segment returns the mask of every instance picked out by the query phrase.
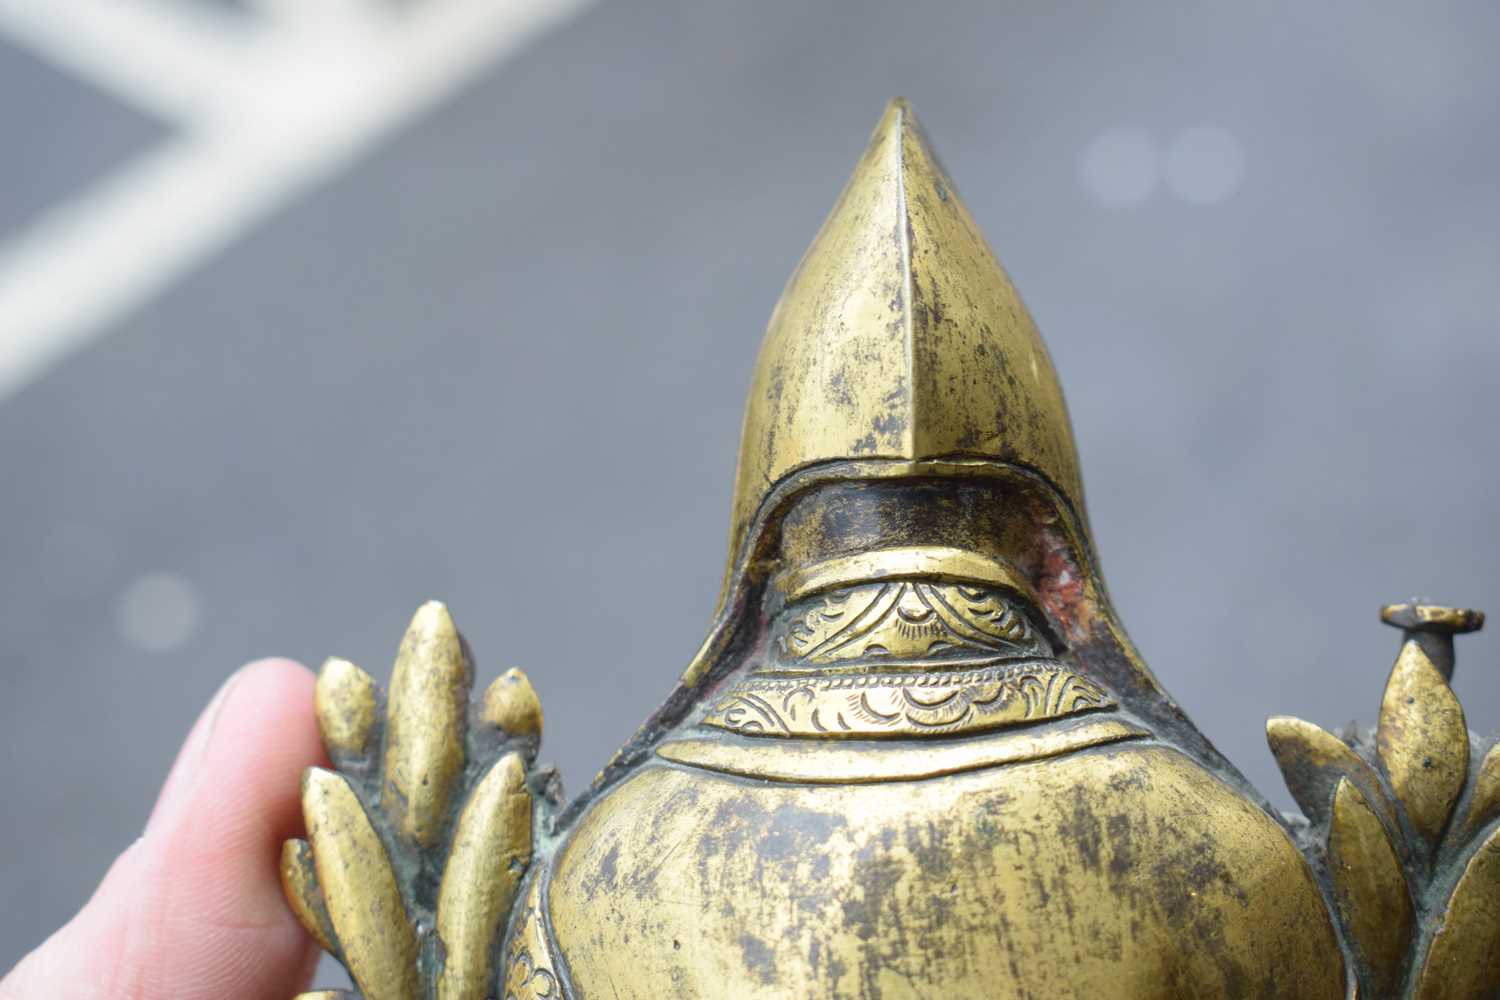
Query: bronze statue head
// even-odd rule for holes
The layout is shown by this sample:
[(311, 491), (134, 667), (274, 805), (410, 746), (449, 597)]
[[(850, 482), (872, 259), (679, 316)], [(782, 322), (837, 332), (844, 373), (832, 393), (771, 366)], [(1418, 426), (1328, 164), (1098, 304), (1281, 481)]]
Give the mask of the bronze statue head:
[(332, 659), (319, 677), (317, 714), (337, 771), (310, 770), (303, 795), (310, 836), (287, 844), (282, 866), (287, 895), (308, 930), (344, 962), (368, 1000), (588, 1000), (599, 997), (1221, 997), (1478, 999), (1500, 995), (1500, 752), (1469, 734), (1451, 688), (1452, 635), (1480, 626), (1478, 613), (1413, 603), (1383, 613), (1406, 632), (1374, 733), (1333, 734), (1297, 719), (1271, 719), (1268, 738), (1304, 816), (1278, 816), (1180, 712), (1134, 650), (1108, 599), (1091, 540), (1077, 456), (1060, 386), (1034, 324), (902, 100), (888, 107), (841, 198), (796, 270), (772, 316), (746, 410), (724, 587), (708, 637), (665, 703), (582, 796), (565, 805), (554, 776), (536, 766), (541, 709), (525, 675), (507, 672), (471, 707), (469, 659), (445, 608), (424, 605), (406, 634), (384, 707), (374, 681), (351, 663)]

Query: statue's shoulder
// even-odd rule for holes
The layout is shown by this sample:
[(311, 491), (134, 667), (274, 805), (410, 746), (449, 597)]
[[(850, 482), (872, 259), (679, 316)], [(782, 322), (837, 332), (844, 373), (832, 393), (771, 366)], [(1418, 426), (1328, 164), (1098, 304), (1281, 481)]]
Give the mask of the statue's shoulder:
[[(1064, 752), (925, 777), (879, 777), (855, 782), (753, 777), (660, 759), (637, 768), (584, 813), (549, 867), (545, 908), (553, 942), (581, 996), (649, 997), (664, 982), (683, 996), (843, 996), (1064, 997), (1223, 996), (1344, 997), (1345, 973), (1337, 936), (1310, 867), (1278, 822), (1190, 757), (1143, 734)], [(880, 751), (919, 758), (925, 747), (910, 745)]]

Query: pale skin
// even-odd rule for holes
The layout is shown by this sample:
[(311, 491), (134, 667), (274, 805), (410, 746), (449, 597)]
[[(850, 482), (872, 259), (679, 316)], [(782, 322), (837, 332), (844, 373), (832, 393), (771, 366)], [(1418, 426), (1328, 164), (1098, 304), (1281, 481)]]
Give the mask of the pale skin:
[(234, 675), (200, 716), (179, 753), (141, 837), (119, 856), (90, 900), (79, 913), (0, 980), (0, 1000), (287, 1000), (306, 988), (317, 960), (317, 946), (294, 918), (281, 896), (278, 872), (279, 849), (284, 839), (303, 835), (298, 783), (304, 767), (326, 763), (313, 714), (313, 675), (304, 667), (286, 659), (255, 661)]

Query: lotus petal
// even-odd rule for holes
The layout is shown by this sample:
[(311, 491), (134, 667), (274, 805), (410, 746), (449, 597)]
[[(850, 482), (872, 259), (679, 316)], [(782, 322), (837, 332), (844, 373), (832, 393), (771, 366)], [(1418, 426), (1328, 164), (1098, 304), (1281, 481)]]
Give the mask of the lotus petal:
[(1278, 716), (1267, 721), (1267, 739), (1291, 794), (1309, 820), (1319, 824), (1329, 822), (1337, 783), (1346, 778), (1357, 788), (1386, 824), (1389, 832), (1399, 830), (1395, 815), (1374, 768), (1338, 737), (1312, 723), (1292, 717)]
[(434, 847), (440, 842), (456, 783), (465, 765), (464, 736), (472, 674), (457, 631), (444, 604), (431, 601), (418, 609), (401, 643), (390, 687), (383, 767), (382, 806), (398, 834), (423, 847)]
[(436, 926), (446, 957), (437, 987), (437, 1000), (485, 1000), (494, 978), (500, 936), (531, 857), (532, 841), (532, 798), (526, 786), (525, 764), (519, 754), (511, 753), (500, 759), (479, 783), (461, 813), (439, 891)]
[(1404, 642), (1385, 689), (1377, 732), (1377, 751), (1395, 794), (1405, 808), (1410, 824), (1434, 844), (1447, 822), (1468, 774), (1468, 731), (1461, 706), (1441, 673), (1415, 641)]
[(504, 731), (507, 735), (517, 737), (541, 736), (543, 718), (539, 699), (527, 675), (518, 668), (510, 668), (486, 689), (483, 701), (482, 717), (488, 722)]
[(384, 847), (356, 795), (343, 776), (315, 767), (304, 773), (303, 807), (318, 880), (347, 969), (367, 1000), (419, 1000), (421, 989), (416, 967), (417, 939), (403, 905), (396, 879)]
[(1469, 806), (1465, 826), (1465, 836), (1471, 836), (1500, 813), (1500, 742), (1487, 752), (1481, 764)]
[(350, 661), (336, 657), (326, 660), (319, 672), (315, 692), (316, 713), (325, 746), (336, 765), (364, 755), (368, 750), (376, 716), (376, 684), (370, 676)]
[(1500, 829), (1493, 832), (1469, 860), (1450, 897), (1418, 978), (1413, 1000), (1486, 1000), (1500, 995)]
[(301, 924), (318, 942), (325, 951), (338, 955), (336, 937), (321, 890), (318, 885), (309, 843), (301, 840), (287, 840), (283, 845), (280, 868), (283, 892), (291, 908)]
[(1328, 843), (1328, 861), (1341, 922), (1367, 976), (1367, 985), (1372, 996), (1394, 997), (1413, 930), (1414, 910), (1401, 864), (1384, 827), (1361, 792), (1348, 779), (1341, 779), (1336, 787)]

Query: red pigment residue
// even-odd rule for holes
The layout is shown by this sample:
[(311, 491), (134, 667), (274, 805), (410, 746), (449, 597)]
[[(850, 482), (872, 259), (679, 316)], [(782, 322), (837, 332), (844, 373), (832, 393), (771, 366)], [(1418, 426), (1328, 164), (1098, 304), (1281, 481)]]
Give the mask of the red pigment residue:
[(1060, 625), (1070, 643), (1088, 635), (1092, 627), (1095, 609), (1088, 599), (1088, 582), (1080, 569), (1065, 533), (1048, 526), (1041, 534), (1042, 565), (1039, 583), (1039, 596), (1047, 611)]

